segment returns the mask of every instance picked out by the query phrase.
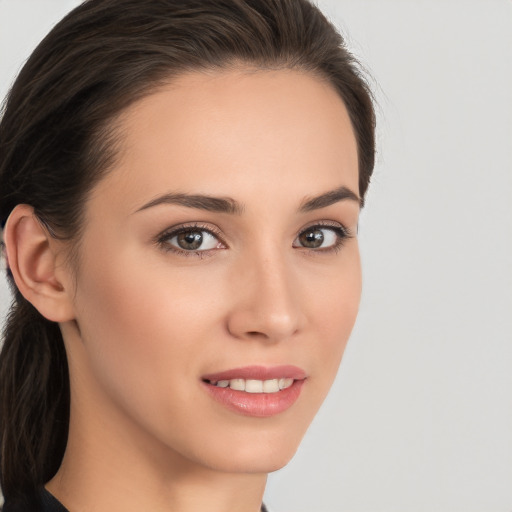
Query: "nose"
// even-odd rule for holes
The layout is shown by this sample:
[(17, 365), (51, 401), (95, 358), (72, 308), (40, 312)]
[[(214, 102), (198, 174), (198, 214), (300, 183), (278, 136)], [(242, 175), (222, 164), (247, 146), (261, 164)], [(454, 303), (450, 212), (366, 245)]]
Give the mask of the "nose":
[(253, 257), (250, 263), (246, 261), (235, 271), (236, 275), (233, 280), (233, 302), (228, 315), (227, 326), (231, 335), (240, 339), (258, 339), (275, 342), (291, 338), (303, 328), (305, 315), (302, 310), (298, 290), (298, 283), (293, 274), (293, 269), (284, 259), (277, 256)]

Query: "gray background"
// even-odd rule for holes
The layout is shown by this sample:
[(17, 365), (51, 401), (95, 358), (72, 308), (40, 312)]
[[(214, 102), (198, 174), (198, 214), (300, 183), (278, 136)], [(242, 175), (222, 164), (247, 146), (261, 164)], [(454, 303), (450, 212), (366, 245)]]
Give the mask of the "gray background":
[[(504, 0), (322, 0), (318, 3), (345, 35), (351, 48), (369, 68), (379, 105), (379, 151), (376, 171), (360, 226), (364, 276), (364, 290), (360, 315), (333, 389), (290, 466), (270, 476), (266, 500), (274, 512), (384, 512), (407, 511), (473, 512), (512, 511), (512, 34), (512, 1)], [(24, 59), (53, 24), (78, 2), (70, 0), (0, 0), (0, 93), (3, 97)], [(1, 316), (9, 303), (6, 284), (0, 281)]]

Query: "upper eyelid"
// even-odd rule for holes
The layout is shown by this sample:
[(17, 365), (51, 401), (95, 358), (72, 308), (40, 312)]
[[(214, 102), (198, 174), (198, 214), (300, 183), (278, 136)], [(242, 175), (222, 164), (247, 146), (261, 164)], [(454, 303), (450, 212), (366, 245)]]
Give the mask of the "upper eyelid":
[(181, 224), (167, 228), (158, 236), (160, 237), (165, 236), (169, 236), (173, 234), (177, 234), (181, 232), (188, 231), (206, 231), (217, 237), (221, 237), (222, 235), (220, 229), (205, 224), (199, 223), (195, 223), (191, 224)]
[(352, 230), (342, 223), (337, 221), (316, 221), (309, 224), (302, 228), (298, 233), (298, 235), (309, 229), (316, 227), (325, 228), (329, 228), (341, 230), (348, 236), (352, 236)]
[[(222, 233), (220, 229), (209, 224), (200, 222), (194, 222), (190, 224), (186, 223), (180, 224), (166, 228), (160, 235), (167, 235), (171, 234), (194, 229), (207, 231), (217, 236), (222, 236)], [(350, 231), (346, 225), (338, 221), (320, 220), (322, 221), (314, 221), (306, 225), (297, 232), (301, 233), (306, 230), (316, 226), (323, 227), (341, 228), (346, 231)]]

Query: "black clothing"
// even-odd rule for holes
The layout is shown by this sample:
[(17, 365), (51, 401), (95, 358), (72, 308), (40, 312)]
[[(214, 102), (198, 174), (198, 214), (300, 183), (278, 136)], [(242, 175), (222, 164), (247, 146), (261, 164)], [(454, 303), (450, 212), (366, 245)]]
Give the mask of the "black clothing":
[(18, 503), (6, 502), (2, 508), (2, 512), (69, 512), (57, 499), (44, 488), (42, 488), (35, 499), (28, 500), (23, 503)]
[[(55, 497), (44, 488), (42, 488), (39, 492), (36, 499), (23, 504), (19, 503), (17, 504), (8, 502), (3, 505), (2, 512), (69, 512)], [(262, 503), (261, 512), (267, 512), (267, 508)]]

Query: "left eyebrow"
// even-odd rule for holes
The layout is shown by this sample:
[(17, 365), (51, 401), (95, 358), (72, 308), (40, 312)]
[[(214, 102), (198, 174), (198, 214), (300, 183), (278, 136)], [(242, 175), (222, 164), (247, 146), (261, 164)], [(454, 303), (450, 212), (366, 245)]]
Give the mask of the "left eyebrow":
[(358, 195), (348, 188), (342, 185), (341, 187), (312, 198), (306, 198), (299, 208), (299, 212), (303, 213), (327, 207), (338, 202), (346, 200), (356, 201), (362, 209), (363, 201)]

